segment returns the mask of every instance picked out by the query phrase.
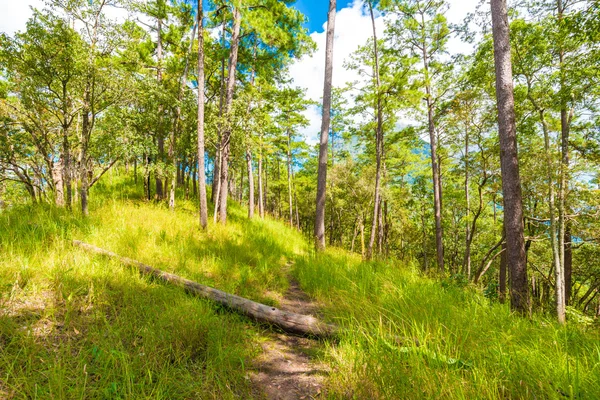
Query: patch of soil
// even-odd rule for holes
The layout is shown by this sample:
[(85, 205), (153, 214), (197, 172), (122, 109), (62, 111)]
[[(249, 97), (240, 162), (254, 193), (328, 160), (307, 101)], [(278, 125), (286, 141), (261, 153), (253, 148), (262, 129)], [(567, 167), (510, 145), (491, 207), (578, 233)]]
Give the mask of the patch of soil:
[[(323, 383), (326, 376), (329, 372), (326, 365), (315, 360), (313, 355), (318, 351), (319, 341), (303, 337), (276, 333), (266, 334), (266, 340), (261, 344), (263, 352), (256, 360), (253, 371), (249, 373), (249, 377), (259, 393), (258, 395), (270, 400), (284, 400), (313, 399), (323, 397)], [(268, 293), (279, 301), (280, 309), (302, 314), (317, 315), (318, 307), (299, 286), (298, 282), (290, 278), (290, 287), (283, 297)]]

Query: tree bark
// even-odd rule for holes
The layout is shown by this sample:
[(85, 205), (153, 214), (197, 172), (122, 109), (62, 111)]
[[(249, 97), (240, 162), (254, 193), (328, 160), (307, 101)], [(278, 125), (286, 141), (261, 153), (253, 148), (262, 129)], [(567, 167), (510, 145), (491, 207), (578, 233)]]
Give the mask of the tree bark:
[[(63, 168), (62, 158), (52, 164), (52, 174), (55, 198), (55, 202), (56, 206), (60, 207), (64, 207), (65, 203), (64, 192), (64, 173)], [(35, 198), (35, 194), (33, 197)]]
[(73, 244), (87, 251), (118, 260), (122, 264), (137, 268), (142, 274), (149, 275), (161, 280), (183, 288), (190, 293), (212, 300), (222, 305), (260, 321), (276, 325), (289, 332), (318, 336), (334, 336), (338, 330), (336, 326), (324, 323), (312, 316), (283, 311), (271, 306), (264, 305), (242, 297), (227, 293), (211, 287), (202, 285), (174, 274), (159, 270), (135, 260), (120, 256), (114, 253), (74, 239)]
[(287, 167), (288, 192), (289, 217), (290, 226), (294, 227), (293, 208), (293, 204), (292, 181), (292, 169), (291, 146), (291, 131), (292, 130), (288, 129), (287, 136)]
[(368, 260), (372, 259), (373, 253), (374, 242), (381, 211), (380, 191), (381, 169), (383, 141), (383, 116), (380, 87), (379, 62), (376, 29), (372, 5), (370, 0), (368, 2), (372, 26), (372, 31), (374, 58), (374, 73), (376, 97), (376, 165), (375, 188), (374, 196), (373, 217), (369, 242), (367, 250), (366, 259)]
[(318, 252), (325, 250), (325, 207), (326, 197), (328, 146), (328, 139), (330, 122), (331, 104), (332, 73), (333, 67), (333, 51), (336, 8), (336, 0), (329, 0), (329, 5), (326, 40), (326, 54), (322, 113), (322, 120), (320, 136), (320, 143), (318, 165), (318, 178), (316, 204), (316, 211), (314, 232), (315, 240), (315, 246)]
[[(170, 187), (169, 200), (169, 206), (170, 210), (174, 210), (175, 206), (175, 192), (177, 184), (179, 181), (179, 169), (176, 154), (176, 142), (179, 131), (179, 125), (181, 118), (181, 102), (183, 101), (187, 84), (187, 79), (189, 68), (189, 56), (191, 53), (197, 27), (197, 23), (193, 29), (187, 53), (185, 55), (185, 64), (183, 73), (179, 85), (179, 90), (176, 109), (176, 114), (170, 138), (169, 147), (169, 158), (172, 163), (174, 170)], [(200, 84), (198, 81), (198, 87), (200, 90)], [(199, 9), (198, 15), (200, 15), (201, 10)], [(199, 48), (199, 56), (201, 51)]]
[(264, 218), (264, 207), (265, 203), (264, 203), (263, 180), (263, 171), (262, 148), (262, 133), (260, 136), (258, 163), (258, 205), (260, 218)]
[(516, 311), (525, 314), (529, 311), (528, 286), (524, 234), (522, 202), (516, 133), (511, 55), (508, 18), (506, 0), (491, 0), (492, 25), (493, 35), (496, 79), (496, 90), (500, 144), (500, 149), (502, 184), (505, 208), (504, 213), (507, 247), (507, 261), (510, 268), (511, 296), (511, 308)]
[(434, 199), (435, 236), (436, 238), (436, 251), (438, 271), (444, 273), (444, 255), (443, 236), (442, 215), (441, 192), (441, 182), (437, 150), (437, 138), (435, 130), (435, 125), (433, 111), (433, 104), (431, 91), (431, 87), (429, 81), (429, 61), (427, 52), (427, 48), (423, 45), (423, 59), (425, 75), (426, 102), (428, 117), (428, 129), (430, 141), (430, 145)]
[(198, 99), (197, 122), (197, 147), (198, 175), (199, 217), (200, 227), (205, 230), (207, 226), (207, 202), (206, 187), (205, 164), (205, 149), (204, 126), (204, 116), (205, 112), (204, 91), (205, 82), (204, 69), (204, 48), (203, 9), (203, 5), (202, 0), (198, 0), (197, 4), (198, 10), (197, 22), (198, 38)]
[[(157, 22), (157, 81), (160, 87), (162, 81), (162, 61), (163, 57), (162, 36), (162, 19), (158, 17)], [(163, 115), (163, 106), (159, 103), (158, 112), (159, 120), (157, 136), (157, 140), (158, 154), (157, 159), (160, 163), (164, 161), (164, 141), (162, 123)], [(156, 196), (157, 200), (162, 200), (164, 197), (162, 179), (159, 171), (157, 171), (155, 176), (156, 188)]]
[(231, 108), (232, 108), (235, 85), (241, 22), (241, 16), (239, 8), (235, 7), (233, 11), (233, 29), (228, 67), (228, 72), (226, 94), (225, 113), (226, 123), (221, 142), (222, 155), (221, 164), (221, 173), (219, 219), (222, 224), (226, 224), (227, 214), (227, 205), (229, 186), (229, 168), (230, 146), (232, 123)]

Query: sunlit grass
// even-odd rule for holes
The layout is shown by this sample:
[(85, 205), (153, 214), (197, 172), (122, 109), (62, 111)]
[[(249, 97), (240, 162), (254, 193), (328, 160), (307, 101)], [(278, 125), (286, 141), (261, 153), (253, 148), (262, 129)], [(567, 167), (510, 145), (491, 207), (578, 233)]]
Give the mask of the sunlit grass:
[(226, 227), (211, 224), (207, 233), (199, 231), (194, 203), (179, 201), (177, 212), (170, 212), (165, 206), (141, 201), (133, 190), (130, 197), (117, 192), (125, 179), (115, 176), (111, 185), (97, 187), (92, 194), (92, 213), (87, 219), (50, 206), (23, 206), (0, 214), (0, 285), (2, 297), (0, 305), (0, 398), (165, 398), (249, 398), (253, 393), (246, 375), (246, 368), (256, 354), (255, 346), (260, 330), (246, 318), (228, 312), (208, 301), (192, 297), (181, 290), (139, 275), (136, 271), (104, 258), (91, 255), (71, 245), (71, 239), (78, 239), (214, 287), (267, 303), (276, 303), (264, 293), (285, 291), (288, 284), (283, 266), (291, 259), (305, 252), (305, 244), (300, 235), (275, 221), (247, 221), (244, 210), (234, 204), (230, 206), (230, 223)]
[(326, 394), (331, 398), (468, 398), (600, 398), (600, 337), (597, 326), (557, 326), (550, 317), (536, 316), (531, 320), (512, 315), (507, 306), (492, 302), (473, 288), (421, 276), (414, 267), (392, 263), (364, 263), (359, 257), (334, 248), (316, 257), (300, 233), (272, 219), (247, 221), (245, 208), (230, 202), (228, 226), (209, 224), (208, 232), (199, 231), (195, 203), (178, 199), (176, 212), (169, 211), (165, 205), (141, 200), (141, 187), (115, 172), (93, 190), (90, 218), (48, 206), (23, 206), (0, 213), (0, 398), (93, 398), (118, 399), (251, 398), (257, 395), (246, 376), (265, 328), (208, 301), (189, 296), (180, 289), (140, 275), (137, 271), (71, 246), (71, 239), (78, 239), (199, 282), (269, 304), (278, 302), (272, 293), (284, 293), (288, 286), (288, 265), (305, 290), (323, 303), (322, 317), (343, 327), (339, 340), (321, 343), (324, 350), (314, 352), (332, 366)]
[(331, 397), (336, 398), (541, 398), (600, 398), (600, 337), (597, 326), (590, 328), (575, 326), (559, 327), (552, 320), (537, 316), (532, 320), (512, 315), (507, 306), (491, 302), (474, 289), (420, 276), (417, 272), (394, 263), (363, 263), (359, 258), (335, 249), (315, 258), (305, 258), (297, 263), (295, 274), (305, 289), (326, 305), (324, 313), (346, 328), (339, 344), (329, 348), (328, 357), (334, 372), (329, 379)]

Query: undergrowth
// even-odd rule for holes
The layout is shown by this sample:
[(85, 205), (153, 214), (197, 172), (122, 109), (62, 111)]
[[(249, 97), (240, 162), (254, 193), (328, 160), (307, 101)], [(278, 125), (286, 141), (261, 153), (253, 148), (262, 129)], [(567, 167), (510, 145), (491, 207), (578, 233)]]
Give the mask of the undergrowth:
[(89, 254), (71, 245), (71, 239), (78, 239), (205, 284), (268, 304), (277, 303), (265, 293), (286, 291), (288, 281), (282, 268), (287, 262), (305, 251), (305, 244), (300, 235), (271, 220), (247, 221), (243, 208), (230, 204), (229, 222), (226, 227), (210, 224), (207, 234), (199, 231), (195, 203), (179, 200), (177, 212), (170, 212), (165, 206), (142, 201), (137, 192), (121, 190), (133, 183), (115, 175), (107, 185), (94, 188), (91, 214), (88, 218), (46, 205), (20, 206), (0, 214), (0, 398), (122, 399), (250, 398), (254, 393), (246, 376), (248, 366), (256, 354), (258, 335), (263, 328), (208, 301), (189, 296), (180, 289), (139, 275), (136, 271), (102, 257)]
[(253, 398), (257, 395), (247, 378), (247, 369), (258, 353), (261, 332), (267, 328), (168, 285), (140, 275), (134, 270), (73, 247), (70, 240), (78, 239), (199, 282), (261, 302), (277, 305), (275, 293), (283, 294), (288, 285), (286, 264), (294, 262), (293, 273), (305, 290), (323, 304), (322, 317), (343, 327), (338, 340), (322, 343), (323, 350), (315, 353), (331, 366), (325, 393), (331, 398), (381, 399), (412, 398), (539, 398), (600, 399), (600, 337), (597, 327), (570, 322), (565, 328), (557, 325), (548, 317), (523, 318), (511, 314), (507, 306), (488, 299), (475, 288), (421, 276), (416, 269), (395, 262), (363, 263), (360, 258), (335, 248), (315, 257), (301, 234), (272, 219), (248, 221), (244, 208), (230, 202), (228, 226), (210, 224), (207, 233), (199, 231), (195, 203), (179, 199), (174, 213), (163, 205), (141, 200), (141, 187), (115, 173), (92, 190), (91, 214), (88, 218), (46, 205), (20, 206), (0, 214), (0, 398), (119, 399)]
[(511, 314), (507, 305), (492, 302), (476, 289), (422, 276), (414, 269), (391, 262), (381, 263), (363, 263), (359, 257), (334, 249), (315, 257), (305, 257), (297, 262), (295, 273), (302, 286), (325, 306), (324, 312), (331, 320), (344, 327), (340, 343), (328, 347), (327, 360), (334, 368), (329, 380), (330, 398), (415, 398), (488, 399), (509, 398), (546, 399), (561, 398), (600, 399), (600, 337), (597, 326), (587, 327), (571, 322), (565, 327), (558, 326), (550, 317), (536, 316), (530, 319)]

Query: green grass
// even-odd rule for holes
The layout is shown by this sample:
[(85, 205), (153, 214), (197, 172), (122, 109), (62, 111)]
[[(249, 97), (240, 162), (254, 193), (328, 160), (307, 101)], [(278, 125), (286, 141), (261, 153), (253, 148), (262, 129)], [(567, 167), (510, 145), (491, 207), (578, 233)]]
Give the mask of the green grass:
[(600, 399), (600, 338), (598, 326), (587, 328), (571, 324), (560, 328), (551, 319), (537, 316), (531, 320), (512, 315), (507, 306), (491, 302), (473, 288), (459, 287), (448, 280), (443, 282), (422, 276), (408, 268), (391, 263), (363, 263), (359, 258), (338, 250), (330, 250), (325, 254), (298, 262), (295, 273), (304, 288), (325, 304), (325, 314), (346, 328), (339, 344), (328, 348), (327, 359), (335, 371), (329, 378), (331, 398), (441, 398), (464, 399), (529, 398), (546, 399), (561, 398)]
[(208, 233), (199, 232), (194, 202), (179, 201), (177, 213), (170, 212), (165, 206), (141, 201), (141, 189), (116, 172), (93, 190), (90, 217), (86, 218), (48, 206), (23, 206), (0, 213), (0, 398), (121, 399), (253, 398), (257, 395), (245, 375), (267, 328), (161, 282), (140, 275), (134, 270), (73, 247), (70, 240), (79, 239), (199, 282), (269, 304), (276, 304), (274, 293), (284, 293), (288, 284), (284, 267), (294, 261), (293, 273), (306, 291), (323, 303), (323, 317), (344, 327), (339, 341), (325, 342), (314, 352), (332, 367), (326, 388), (329, 398), (467, 398), (559, 398), (600, 399), (600, 337), (597, 326), (587, 328), (573, 323), (559, 328), (550, 317), (537, 316), (531, 320), (512, 315), (507, 306), (489, 301), (476, 289), (421, 276), (414, 267), (393, 263), (364, 263), (357, 257), (335, 248), (315, 257), (301, 234), (272, 219), (248, 221), (244, 208), (231, 203), (228, 226), (209, 224)]
[(306, 251), (306, 245), (299, 234), (272, 220), (248, 222), (244, 210), (234, 204), (230, 207), (230, 224), (226, 227), (209, 225), (209, 233), (200, 233), (192, 202), (179, 202), (179, 212), (174, 213), (162, 206), (131, 199), (123, 198), (118, 189), (122, 178), (112, 177), (118, 182), (111, 187), (98, 187), (92, 194), (92, 212), (88, 219), (48, 206), (22, 206), (0, 214), (0, 398), (117, 399), (250, 398), (253, 391), (246, 377), (246, 368), (256, 355), (256, 344), (263, 329), (245, 318), (224, 310), (207, 301), (189, 296), (180, 289), (141, 276), (135, 271), (101, 257), (91, 255), (71, 245), (71, 239), (79, 239), (211, 286), (270, 304), (277, 303), (266, 295), (267, 291), (283, 293), (288, 285), (283, 266), (291, 259)]

